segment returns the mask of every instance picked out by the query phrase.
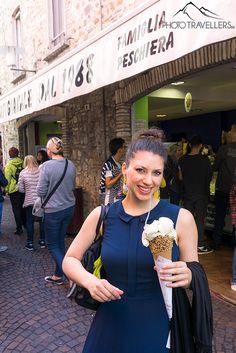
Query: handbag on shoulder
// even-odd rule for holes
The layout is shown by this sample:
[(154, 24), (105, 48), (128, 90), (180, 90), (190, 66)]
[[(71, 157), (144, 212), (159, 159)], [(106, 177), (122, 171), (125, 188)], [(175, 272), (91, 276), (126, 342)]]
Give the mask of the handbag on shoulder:
[[(86, 251), (81, 262), (83, 266), (88, 272), (93, 273), (96, 277), (101, 278), (105, 278), (106, 276), (101, 260), (101, 247), (102, 243), (103, 235), (100, 234), (100, 229), (103, 222), (103, 229), (102, 234), (104, 231), (104, 223), (109, 209), (109, 205), (101, 205), (101, 211), (99, 219), (97, 225), (96, 230), (96, 234), (94, 242), (92, 244)], [(98, 301), (92, 298), (90, 292), (85, 288), (75, 283), (74, 283), (70, 291), (67, 296), (69, 298), (74, 299), (77, 304), (83, 307), (93, 310), (97, 310), (101, 303)]]

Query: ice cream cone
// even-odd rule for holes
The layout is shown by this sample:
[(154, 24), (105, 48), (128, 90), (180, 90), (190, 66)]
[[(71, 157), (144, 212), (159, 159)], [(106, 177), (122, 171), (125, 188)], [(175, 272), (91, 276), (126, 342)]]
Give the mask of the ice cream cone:
[[(160, 270), (163, 266), (172, 262), (172, 252), (173, 242), (177, 241), (176, 232), (174, 228), (174, 224), (172, 220), (168, 218), (164, 217), (160, 217), (159, 220), (155, 220), (150, 224), (145, 224), (143, 233), (142, 234), (142, 242), (144, 246), (149, 247), (154, 259), (156, 269), (165, 305), (169, 319), (173, 318), (172, 317), (172, 288), (166, 286), (166, 282), (161, 279)], [(170, 332), (169, 334), (166, 347), (170, 349)]]
[(149, 242), (149, 247), (152, 253), (155, 262), (157, 260), (158, 256), (161, 256), (170, 260), (171, 260), (172, 256), (173, 238), (171, 238), (168, 236), (161, 236), (157, 235), (154, 239)]

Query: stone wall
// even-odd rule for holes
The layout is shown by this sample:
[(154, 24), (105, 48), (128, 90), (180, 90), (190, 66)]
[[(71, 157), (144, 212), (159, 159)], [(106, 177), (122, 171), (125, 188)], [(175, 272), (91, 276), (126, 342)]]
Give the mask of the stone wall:
[[(21, 16), (21, 36), (24, 50), (23, 57), (23, 64), (24, 68), (38, 71), (45, 68), (58, 58), (63, 56), (75, 48), (78, 47), (125, 14), (144, 2), (140, 0), (93, 0), (92, 2), (87, 0), (64, 0), (65, 8), (65, 48), (49, 58), (51, 53), (49, 36), (50, 37), (49, 11), (48, 6), (49, 1), (45, 0), (11, 0), (7, 1), (0, 1), (0, 47), (11, 46), (15, 44), (13, 38), (12, 17), (16, 9), (20, 6)], [(13, 87), (12, 81), (21, 73), (12, 71), (7, 66), (7, 56), (0, 53), (0, 86), (2, 94), (4, 94)], [(20, 80), (14, 83), (15, 86), (34, 75), (34, 73), (27, 72)]]
[(19, 136), (17, 127), (16, 120), (14, 120), (0, 125), (0, 131), (2, 139), (2, 145), (4, 146), (3, 151), (3, 164), (4, 166), (6, 162), (9, 157), (8, 152), (9, 148), (14, 147), (20, 149)]
[(72, 100), (67, 102), (66, 113), (66, 122), (63, 128), (63, 139), (66, 145), (67, 153), (76, 166), (77, 173), (76, 178), (76, 185), (83, 188), (84, 210), (85, 216), (94, 207), (99, 204), (99, 187), (101, 167), (106, 158), (109, 156), (108, 145), (110, 139), (116, 136), (116, 129), (115, 108), (114, 95), (115, 85), (114, 88), (99, 89), (92, 93)]

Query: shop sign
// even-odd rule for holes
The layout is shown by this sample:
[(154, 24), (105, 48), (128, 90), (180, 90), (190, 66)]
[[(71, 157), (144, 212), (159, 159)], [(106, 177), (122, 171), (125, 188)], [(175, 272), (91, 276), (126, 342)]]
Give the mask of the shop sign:
[(235, 37), (236, 33), (235, 26), (236, 2), (232, 0), (224, 0), (224, 7), (221, 0), (197, 0), (190, 2), (183, 0), (176, 1), (168, 0), (146, 2), (132, 14), (127, 16), (103, 31), (96, 37), (92, 39), (49, 66), (15, 89), (0, 98), (0, 122), (5, 122), (60, 103), (75, 97), (86, 94), (101, 87), (135, 75), (146, 70), (177, 59), (184, 55), (209, 44)]

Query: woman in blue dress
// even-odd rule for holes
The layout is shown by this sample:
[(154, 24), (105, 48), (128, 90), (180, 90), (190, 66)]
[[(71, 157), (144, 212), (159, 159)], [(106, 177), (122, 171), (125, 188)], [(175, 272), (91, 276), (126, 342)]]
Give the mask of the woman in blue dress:
[(151, 223), (161, 217), (167, 217), (172, 220), (176, 229), (178, 246), (174, 243), (172, 254), (172, 262), (164, 267), (160, 272), (161, 280), (166, 282), (166, 286), (170, 288), (182, 287), (187, 288), (191, 285), (192, 274), (185, 262), (198, 261), (197, 250), (197, 230), (192, 214), (188, 211), (166, 201), (157, 199), (154, 195), (159, 188), (162, 179), (167, 153), (161, 141), (162, 131), (154, 128), (141, 133), (138, 138), (131, 143), (127, 151), (125, 162), (122, 167), (122, 171), (127, 184), (128, 191), (124, 200), (116, 202), (110, 206), (107, 216), (101, 255), (106, 274), (106, 279), (98, 279), (83, 268), (81, 261), (84, 253), (94, 240), (96, 228), (100, 213), (100, 207), (95, 208), (86, 219), (79, 233), (72, 243), (63, 261), (63, 270), (70, 279), (88, 289), (92, 297), (102, 303), (97, 311), (90, 329), (84, 348), (83, 353), (166, 353), (170, 352), (168, 341), (170, 324), (153, 259), (150, 249), (142, 245), (142, 234), (145, 223)]

